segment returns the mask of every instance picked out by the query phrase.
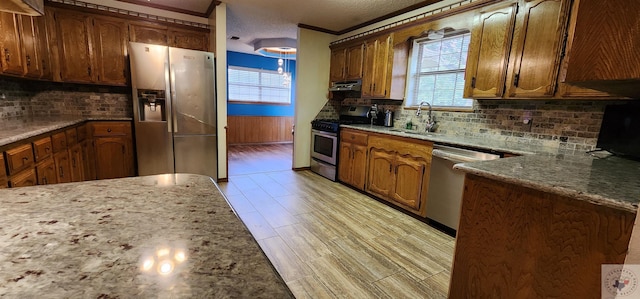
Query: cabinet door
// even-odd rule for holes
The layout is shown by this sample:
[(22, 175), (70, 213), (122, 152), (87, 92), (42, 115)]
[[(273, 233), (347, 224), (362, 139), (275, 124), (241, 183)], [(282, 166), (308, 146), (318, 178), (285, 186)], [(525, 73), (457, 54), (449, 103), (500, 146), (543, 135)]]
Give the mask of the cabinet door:
[(90, 36), (90, 20), (88, 15), (79, 13), (57, 11), (55, 15), (60, 52), (61, 80), (68, 82), (79, 82), (83, 83), (92, 82), (94, 77), (92, 50)]
[(375, 54), (373, 69), (373, 78), (372, 95), (373, 97), (386, 98), (388, 95), (388, 87), (390, 83), (391, 75), (390, 70), (391, 72), (392, 58), (391, 56), (392, 52), (392, 38), (389, 34), (376, 39)]
[(351, 170), (352, 168), (351, 181), (353, 186), (361, 190), (365, 190), (366, 176), (367, 150), (367, 146), (363, 145), (354, 144), (352, 147), (352, 161)]
[(207, 32), (192, 31), (171, 29), (168, 32), (170, 42), (170, 46), (180, 48), (190, 49), (204, 51), (208, 51), (209, 45), (209, 33)]
[(39, 59), (37, 33), (36, 35), (37, 29), (32, 17), (25, 15), (19, 15), (20, 23), (20, 29), (22, 41), (25, 75), (28, 77), (39, 78), (41, 74)]
[(339, 181), (349, 184), (352, 184), (352, 174), (353, 170), (352, 163), (353, 159), (352, 158), (352, 144), (347, 142), (340, 142), (339, 150), (339, 154), (338, 177)]
[(371, 41), (367, 41), (365, 44), (364, 55), (364, 60), (362, 84), (362, 89), (361, 93), (363, 97), (370, 97), (373, 93), (374, 70), (376, 46), (376, 40)]
[(56, 170), (57, 180), (58, 183), (66, 183), (71, 182), (71, 168), (68, 151), (65, 150), (54, 154), (54, 158)]
[(24, 69), (23, 60), (21, 52), (20, 37), (17, 15), (6, 12), (0, 12), (0, 38), (1, 56), (0, 62), (3, 73), (19, 75), (24, 75)]
[(384, 199), (388, 199), (393, 187), (393, 181), (395, 180), (393, 171), (393, 167), (395, 152), (388, 151), (374, 147), (370, 149), (369, 166), (369, 171), (367, 183), (366, 185), (367, 191)]
[(569, 4), (567, 0), (538, 0), (534, 1), (526, 1), (525, 6), (521, 7), (517, 17), (512, 52), (514, 62), (508, 86), (510, 97), (550, 97), (554, 95), (564, 40), (563, 38), (566, 31)]
[(6, 171), (5, 166), (4, 168), (5, 163), (4, 159), (4, 155), (0, 152), (0, 189), (4, 188), (8, 188), (8, 183)]
[(397, 155), (394, 167), (394, 171), (395, 179), (393, 189), (391, 193), (391, 199), (414, 210), (419, 210), (426, 192), (425, 172), (429, 167), (428, 163), (424, 159), (414, 157), (410, 155)]
[(84, 172), (83, 159), (82, 144), (77, 144), (69, 148), (69, 154), (70, 174), (72, 182), (78, 182), (84, 180)]
[(366, 42), (365, 45), (365, 51), (363, 81), (363, 89), (362, 93), (363, 97), (388, 98), (388, 88), (390, 84), (392, 65), (392, 39), (391, 35), (385, 35)]
[(97, 82), (113, 85), (127, 85), (126, 75), (127, 63), (126, 58), (128, 31), (127, 24), (122, 21), (104, 18), (94, 18), (94, 49), (96, 56)]
[(81, 142), (83, 157), (83, 166), (84, 180), (96, 180), (95, 159), (95, 151), (93, 141), (88, 139)]
[(503, 97), (509, 55), (511, 47), (513, 32), (514, 28), (517, 3), (510, 4), (510, 6), (481, 12), (476, 20), (472, 31), (467, 60), (467, 66), (465, 74), (465, 81), (464, 98), (488, 98)]
[(330, 70), (330, 81), (332, 82), (344, 80), (345, 76), (346, 60), (346, 49), (343, 48), (339, 49), (334, 49), (331, 51)]
[(362, 79), (363, 69), (363, 62), (364, 44), (360, 44), (346, 49), (346, 69), (345, 73), (346, 73), (345, 79), (349, 80), (358, 79)]
[(36, 166), (36, 173), (38, 185), (57, 184), (57, 175), (55, 163), (53, 158), (47, 158), (41, 163)]
[(168, 32), (167, 27), (148, 24), (130, 24), (130, 40), (134, 42), (147, 43), (151, 44), (168, 46)]
[(46, 21), (45, 17), (32, 17), (36, 28), (36, 38), (38, 58), (38, 63), (40, 68), (41, 74), (41, 79), (47, 79), (51, 80), (53, 78), (52, 71), (52, 66), (49, 45), (49, 37), (47, 29)]
[(131, 150), (131, 140), (126, 138), (110, 137), (103, 137), (95, 139), (95, 154), (97, 179), (119, 178), (133, 175), (133, 154)]

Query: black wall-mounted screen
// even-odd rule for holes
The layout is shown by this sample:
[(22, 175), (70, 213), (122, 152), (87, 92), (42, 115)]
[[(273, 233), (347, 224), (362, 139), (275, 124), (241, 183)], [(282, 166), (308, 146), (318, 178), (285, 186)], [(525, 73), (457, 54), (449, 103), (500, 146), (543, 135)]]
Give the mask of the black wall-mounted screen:
[(607, 105), (605, 111), (597, 143), (597, 147), (603, 150), (606, 150), (614, 154), (636, 160), (640, 160), (640, 104), (632, 103), (634, 104), (616, 105)]

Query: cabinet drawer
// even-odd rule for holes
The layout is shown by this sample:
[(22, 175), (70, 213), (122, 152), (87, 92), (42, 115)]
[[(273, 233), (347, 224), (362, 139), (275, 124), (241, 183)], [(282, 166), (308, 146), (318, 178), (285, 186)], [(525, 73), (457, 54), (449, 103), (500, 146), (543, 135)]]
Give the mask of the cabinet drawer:
[(53, 152), (56, 153), (67, 149), (67, 143), (66, 136), (64, 132), (59, 132), (61, 133), (54, 134), (52, 137), (53, 148)]
[(77, 127), (77, 141), (80, 142), (85, 140), (87, 136), (87, 129), (86, 125), (82, 125), (82, 126)]
[(367, 145), (367, 139), (368, 135), (365, 133), (360, 133), (348, 131), (342, 131), (341, 134), (341, 141), (349, 142), (352, 143), (356, 144)]
[(15, 175), (10, 178), (10, 183), (11, 187), (20, 187), (33, 186), (37, 185), (36, 173), (34, 169), (33, 168), (31, 169), (25, 170)]
[(33, 142), (34, 151), (35, 155), (35, 162), (39, 162), (51, 156), (51, 155), (53, 151), (51, 138), (50, 137), (46, 137)]
[(94, 123), (92, 126), (92, 130), (93, 136), (124, 136), (129, 135), (131, 130), (129, 123), (121, 122), (106, 122), (102, 123)]
[(26, 144), (6, 151), (8, 170), (9, 174), (12, 175), (17, 173), (22, 170), (27, 168), (33, 164), (34, 160), (33, 152), (31, 144)]
[(76, 128), (72, 128), (65, 131), (66, 136), (67, 146), (71, 146), (77, 143), (78, 142), (78, 138)]

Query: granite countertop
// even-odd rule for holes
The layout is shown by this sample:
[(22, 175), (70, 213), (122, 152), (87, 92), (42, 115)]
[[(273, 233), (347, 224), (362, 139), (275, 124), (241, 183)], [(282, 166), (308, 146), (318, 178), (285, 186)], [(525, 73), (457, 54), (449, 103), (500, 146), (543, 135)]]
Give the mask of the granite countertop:
[(81, 123), (85, 121), (89, 121), (94, 120), (98, 121), (107, 120), (115, 120), (130, 121), (133, 119), (129, 117), (90, 116), (74, 116), (63, 115), (59, 116), (38, 116), (16, 117), (0, 120), (0, 146), (6, 145), (15, 142), (63, 128)]
[(367, 131), (432, 141), (436, 144), (441, 144), (482, 149), (482, 150), (516, 154), (522, 156), (488, 161), (461, 163), (457, 164), (453, 168), (469, 173), (493, 179), (590, 202), (596, 204), (636, 213), (640, 202), (640, 162), (630, 160), (608, 155), (597, 157), (576, 151), (570, 152), (561, 152), (557, 149), (516, 143), (508, 141), (452, 136), (435, 133), (422, 134), (408, 133), (391, 128), (366, 125), (342, 125), (345, 127)]
[(256, 241), (231, 208), (213, 181), (207, 176), (184, 174), (162, 175), (40, 186), (0, 190), (0, 297), (23, 298), (236, 298), (293, 298), (291, 293), (259, 247)]

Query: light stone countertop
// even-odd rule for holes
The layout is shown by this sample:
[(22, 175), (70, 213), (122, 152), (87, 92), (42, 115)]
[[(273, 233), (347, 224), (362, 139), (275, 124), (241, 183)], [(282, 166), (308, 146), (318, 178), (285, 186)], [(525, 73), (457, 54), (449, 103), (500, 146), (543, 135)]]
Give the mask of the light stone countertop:
[(422, 134), (408, 133), (385, 127), (365, 125), (342, 125), (342, 127), (431, 141), (437, 144), (449, 145), (468, 148), (475, 148), (488, 151), (517, 154), (523, 156), (487, 161), (456, 164), (453, 168), (469, 173), (497, 180), (502, 181), (597, 204), (636, 213), (640, 202), (640, 162), (612, 156), (593, 157), (582, 152), (573, 151), (563, 152), (557, 149), (497, 140), (452, 136), (435, 133), (431, 134)]
[[(210, 177), (186, 174), (163, 175), (40, 186), (0, 190), (0, 297), (17, 298), (293, 298), (292, 294), (272, 266), (249, 231), (236, 215)], [(161, 269), (167, 270), (167, 274), (160, 274)]]
[(130, 121), (133, 119), (125, 117), (93, 116), (86, 117), (84, 116), (69, 116), (64, 115), (60, 116), (40, 116), (16, 117), (0, 120), (0, 146), (2, 146), (56, 130), (81, 123), (85, 121), (103, 121), (111, 120)]

